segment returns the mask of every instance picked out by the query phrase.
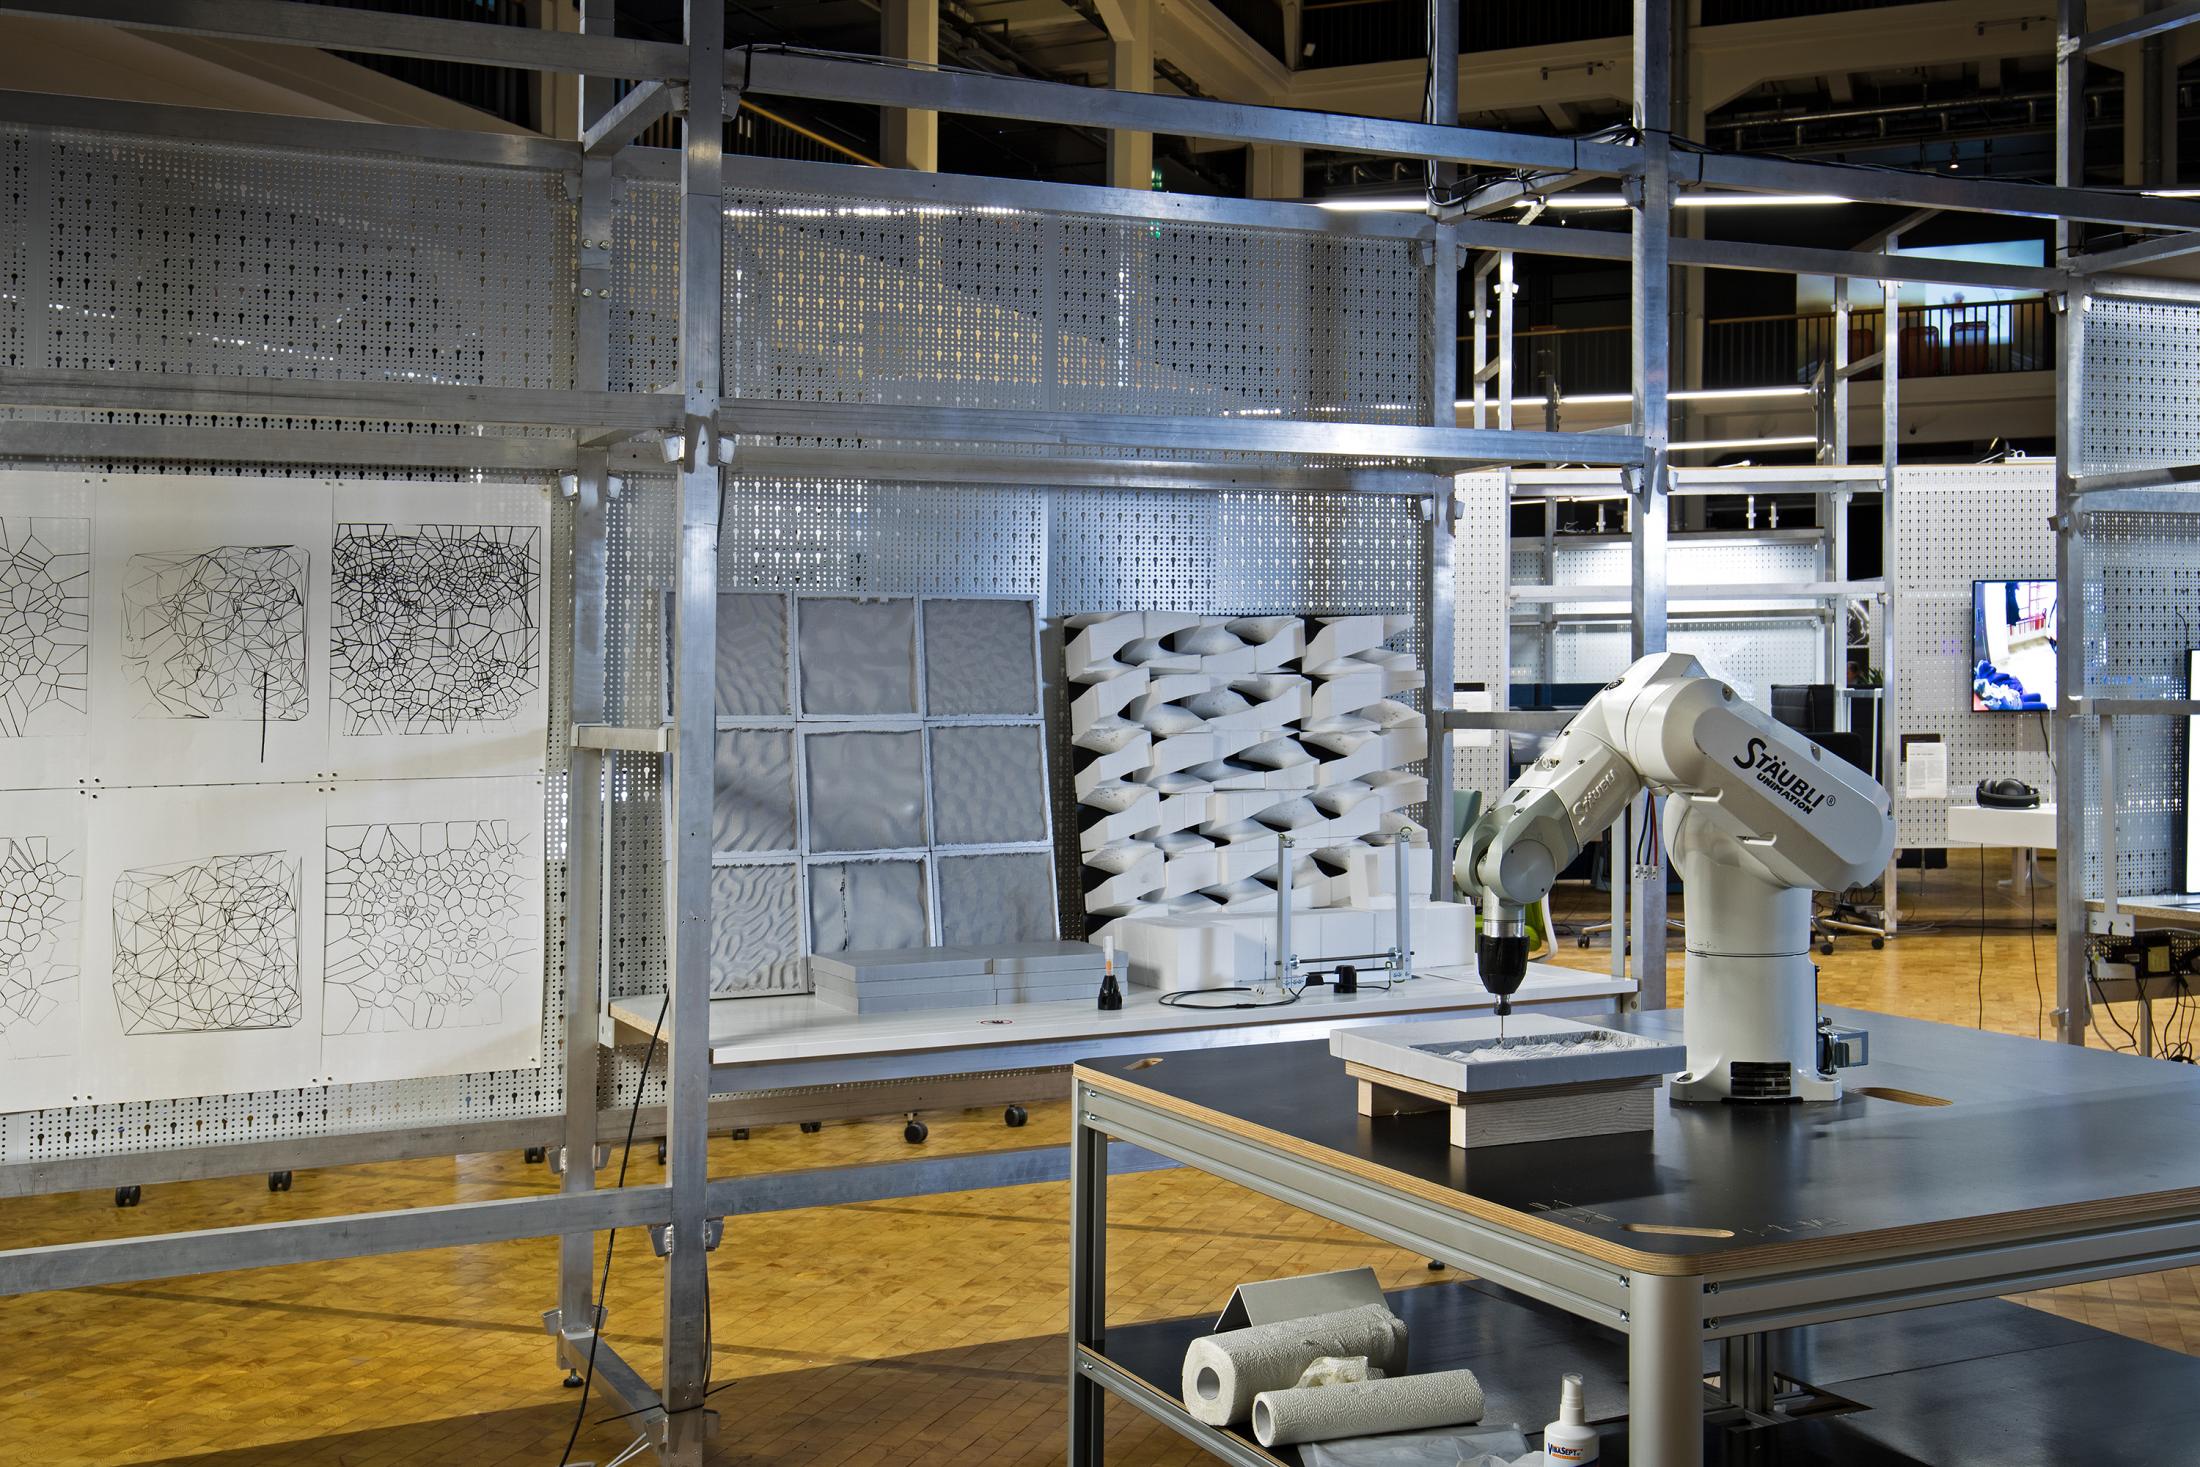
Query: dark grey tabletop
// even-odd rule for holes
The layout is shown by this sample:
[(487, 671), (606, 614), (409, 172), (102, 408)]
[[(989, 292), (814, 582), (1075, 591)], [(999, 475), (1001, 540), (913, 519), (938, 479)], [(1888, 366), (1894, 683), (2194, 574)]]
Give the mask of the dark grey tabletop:
[[(1990, 1234), (2042, 1233), (2131, 1219), (2200, 1212), (2200, 1070), (2184, 1065), (1879, 1015), (1827, 1010), (1837, 1020), (1869, 1029), (1872, 1064), (1844, 1072), (1845, 1098), (1834, 1105), (1686, 1106), (1659, 1099), (1654, 1132), (1464, 1151), (1451, 1148), (1442, 1112), (1369, 1119), (1356, 1114), (1354, 1083), (1321, 1041), (1175, 1055), (1145, 1069), (1118, 1057), (1079, 1066), (1085, 1076), (1162, 1107), (1203, 1111), (1231, 1128), (1304, 1153), (1317, 1153), (1469, 1212), (1524, 1214), (1538, 1232), (1555, 1223), (1590, 1253), (1665, 1272), (1717, 1272), (1887, 1248), (1898, 1252)], [(1631, 1032), (1680, 1037), (1682, 1015), (1674, 1009), (1604, 1019)], [(1919, 1105), (1864, 1093), (1868, 1089), (1936, 1097), (1947, 1105)], [(1667, 1226), (1706, 1230), (1685, 1236), (1641, 1229)]]

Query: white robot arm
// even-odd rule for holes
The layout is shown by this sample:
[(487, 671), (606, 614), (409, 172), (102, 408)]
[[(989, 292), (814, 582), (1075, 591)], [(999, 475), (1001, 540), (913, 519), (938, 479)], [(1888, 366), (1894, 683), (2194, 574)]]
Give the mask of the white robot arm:
[(1643, 657), (1584, 707), (1551, 747), (1465, 835), (1454, 868), (1462, 887), (1478, 894), (1484, 923), (1479, 948), (1484, 983), (1505, 1002), (1526, 971), (1525, 910), (1547, 894), (1558, 873), (1644, 789), (1667, 795), (1664, 837), (1688, 896), (1685, 1024), (1691, 1063), (1675, 1083), (1675, 1099), (1834, 1099), (1839, 1081), (1819, 1064), (1815, 968), (1809, 958), (1810, 892), (1856, 885), (1884, 869), (1894, 841), (1888, 796), (1871, 777), (1762, 714), (1684, 654)]

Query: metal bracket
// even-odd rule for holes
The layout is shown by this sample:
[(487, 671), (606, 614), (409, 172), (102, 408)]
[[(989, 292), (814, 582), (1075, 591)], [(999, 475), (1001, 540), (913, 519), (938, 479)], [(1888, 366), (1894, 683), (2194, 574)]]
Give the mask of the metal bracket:
[(552, 1309), (543, 1313), (541, 1317), (546, 1334), (571, 1338), (584, 1338), (591, 1332), (600, 1333), (607, 1319), (608, 1313), (606, 1306), (598, 1305), (594, 1307), (595, 1322), (593, 1331), (583, 1330), (574, 1335), (568, 1335), (564, 1328), (563, 1311), (559, 1309)]
[(665, 754), (671, 751), (671, 725), (631, 726), (600, 724), (574, 724), (571, 730), (571, 744), (572, 748), (604, 751)]
[[(553, 1175), (564, 1176), (569, 1165), (570, 1147), (560, 1146), (548, 1157), (548, 1168)], [(601, 1172), (609, 1163), (609, 1147), (602, 1142), (591, 1146), (592, 1171)]]
[[(674, 1248), (674, 1233), (672, 1224), (664, 1224), (648, 1229), (654, 1253), (661, 1258), (670, 1256)], [(703, 1229), (705, 1251), (714, 1251), (723, 1239), (724, 1217), (711, 1217), (704, 1220)]]

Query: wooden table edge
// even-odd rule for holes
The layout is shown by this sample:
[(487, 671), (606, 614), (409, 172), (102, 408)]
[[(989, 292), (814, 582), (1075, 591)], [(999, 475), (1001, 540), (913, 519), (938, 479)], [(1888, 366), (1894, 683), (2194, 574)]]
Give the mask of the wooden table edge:
[(1259, 1143), (1613, 1267), (1650, 1275), (1712, 1279), (1930, 1252), (1944, 1246), (2044, 1238), (2094, 1224), (2151, 1222), (2200, 1213), (2200, 1188), (2054, 1206), (1787, 1243), (1758, 1244), (1717, 1254), (1685, 1255), (1640, 1252), (1591, 1235), (1550, 1216), (1513, 1209), (1167, 1095), (1080, 1062), (1071, 1068), (1075, 1079), (1206, 1126)]

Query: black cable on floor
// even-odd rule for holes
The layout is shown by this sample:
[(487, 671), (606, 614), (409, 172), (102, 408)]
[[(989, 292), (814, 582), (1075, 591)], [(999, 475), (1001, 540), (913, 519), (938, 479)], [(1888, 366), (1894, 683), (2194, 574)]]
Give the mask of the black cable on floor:
[(2044, 993), (2040, 973), (2037, 946), (2038, 929), (2036, 903), (2036, 886), (2030, 878), (2031, 872), (2027, 869), (2027, 890), (2029, 914), (2029, 940), (2036, 999), (2035, 1028), (2035, 1038), (2044, 1038)]
[[(592, 1383), (618, 1229), (613, 1228), (608, 1239), (591, 1328), (590, 1346), (574, 1422), (558, 1467), (568, 1467), (584, 1421)], [(614, 1189), (623, 1188), (626, 1176), (644, 1090), (669, 1006), (671, 992), (668, 986), (656, 1023), (653, 1027), (632, 1103), (629, 1124)]]

